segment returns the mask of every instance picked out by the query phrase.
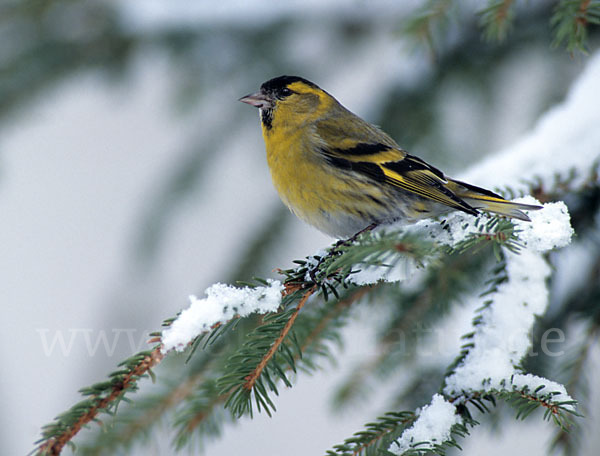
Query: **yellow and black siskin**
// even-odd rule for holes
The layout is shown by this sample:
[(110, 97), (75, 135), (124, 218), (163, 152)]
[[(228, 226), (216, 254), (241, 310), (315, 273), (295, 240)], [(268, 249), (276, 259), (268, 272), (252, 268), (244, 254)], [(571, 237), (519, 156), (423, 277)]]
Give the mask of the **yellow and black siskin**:
[(274, 184), (282, 200), (295, 215), (325, 233), (338, 238), (348, 237), (372, 225), (403, 221), (408, 223), (454, 210), (460, 210), (476, 216), (479, 209), (501, 215), (529, 221), (523, 210), (533, 210), (541, 207), (507, 201), (491, 191), (449, 178), (439, 170), (400, 148), (393, 139), (377, 127), (363, 120), (342, 106), (334, 97), (308, 80), (295, 76), (281, 76), (263, 83), (259, 91), (239, 100), (259, 108), (268, 162)]

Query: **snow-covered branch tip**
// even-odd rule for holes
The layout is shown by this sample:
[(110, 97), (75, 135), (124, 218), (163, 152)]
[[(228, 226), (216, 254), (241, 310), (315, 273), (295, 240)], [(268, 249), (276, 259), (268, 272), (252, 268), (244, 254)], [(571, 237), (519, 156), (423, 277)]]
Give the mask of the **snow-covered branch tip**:
[(254, 313), (263, 314), (276, 311), (280, 306), (285, 287), (277, 280), (268, 280), (268, 285), (253, 288), (247, 287), (239, 288), (219, 283), (213, 285), (207, 289), (205, 298), (199, 298), (190, 295), (190, 306), (179, 315), (162, 334), (162, 353), (165, 354), (171, 350), (182, 351), (197, 337), (210, 331), (218, 325), (226, 323), (235, 318), (242, 318)]
[(434, 395), (430, 404), (423, 407), (418, 414), (418, 418), (412, 426), (404, 431), (399, 439), (392, 443), (389, 449), (393, 453), (398, 455), (407, 454), (419, 454), (438, 450), (453, 441), (452, 436), (453, 427), (461, 424), (462, 420), (453, 404), (447, 401), (440, 394)]
[[(491, 299), (488, 305), (483, 307), (472, 334), (469, 338), (470, 347), (459, 363), (446, 378), (443, 392), (448, 401), (438, 394), (434, 396), (430, 405), (423, 409), (413, 427), (404, 431), (398, 440), (390, 446), (390, 451), (400, 454), (417, 454), (436, 449), (444, 443), (454, 445), (452, 437), (453, 429), (464, 424), (457, 412), (457, 406), (487, 394), (515, 402), (526, 401), (527, 409), (523, 414), (540, 405), (547, 409), (547, 416), (552, 416), (562, 427), (564, 420), (564, 412), (576, 414), (573, 400), (561, 384), (533, 375), (523, 373), (518, 366), (530, 347), (529, 335), (536, 317), (544, 313), (548, 304), (548, 292), (546, 281), (552, 272), (543, 255), (552, 249), (567, 246), (573, 234), (568, 211), (563, 202), (545, 204), (543, 209), (530, 214), (531, 223), (516, 222), (516, 230), (522, 249), (518, 252), (508, 248), (504, 253), (506, 277), (486, 299)], [(443, 242), (453, 245), (465, 241), (464, 233), (455, 238), (452, 223)], [(535, 199), (527, 196), (520, 201), (535, 204)]]
[[(536, 317), (544, 313), (548, 304), (548, 290), (546, 281), (552, 271), (544, 257), (544, 253), (555, 248), (567, 246), (573, 233), (568, 212), (563, 202), (546, 204), (543, 210), (530, 214), (532, 223), (518, 223), (520, 241), (525, 247), (520, 253), (506, 252), (505, 256), (507, 280), (499, 284), (494, 294), (486, 296), (493, 302), (482, 311), (475, 332), (470, 341), (473, 346), (462, 362), (446, 380), (444, 392), (450, 396), (490, 390), (519, 389), (528, 385), (528, 380), (537, 383), (529, 385), (532, 391), (540, 386), (536, 379), (519, 377), (520, 372), (517, 367), (530, 346), (530, 333)], [(544, 379), (547, 387), (561, 392), (561, 396), (555, 397), (557, 401), (567, 401), (572, 400), (560, 386)], [(522, 200), (530, 202), (534, 199), (530, 197)]]

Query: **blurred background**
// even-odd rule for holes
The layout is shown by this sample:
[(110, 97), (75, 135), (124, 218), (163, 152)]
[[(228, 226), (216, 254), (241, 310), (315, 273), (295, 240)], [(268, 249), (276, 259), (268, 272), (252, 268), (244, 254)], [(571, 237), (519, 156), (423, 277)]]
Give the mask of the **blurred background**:
[[(143, 348), (149, 332), (160, 329), (160, 323), (186, 306), (188, 294), (201, 294), (211, 283), (277, 276), (272, 271), (327, 245), (331, 240), (293, 218), (281, 204), (271, 184), (256, 110), (236, 101), (268, 79), (283, 74), (304, 76), (328, 91), (353, 112), (385, 129), (406, 149), (453, 175), (485, 156), (511, 144), (532, 127), (541, 114), (560, 101), (586, 64), (587, 56), (550, 47), (553, 37), (549, 21), (555, 2), (516, 2), (514, 25), (501, 42), (484, 40), (477, 2), (430, 2), (447, 6), (423, 20), (420, 1), (304, 0), (273, 2), (222, 0), (217, 3), (176, 0), (82, 1), (3, 0), (0, 9), (0, 291), (3, 323), (0, 340), (6, 354), (0, 374), (0, 454), (15, 455), (30, 452), (42, 426), (79, 399), (78, 388), (102, 379), (122, 359)], [(359, 309), (344, 332), (345, 347), (335, 365), (311, 377), (302, 375), (295, 387), (279, 396), (274, 418), (262, 416), (225, 428), (221, 439), (207, 444), (207, 454), (322, 454), (385, 409), (383, 399), (333, 412), (331, 397), (352, 367), (374, 349), (374, 335)], [(498, 433), (490, 423), (465, 442), (465, 454), (506, 454), (525, 445), (530, 456), (545, 454), (552, 427), (534, 418), (522, 425), (509, 418)], [(167, 419), (163, 426), (124, 454), (173, 454)], [(598, 47), (597, 35), (590, 35), (590, 53)]]

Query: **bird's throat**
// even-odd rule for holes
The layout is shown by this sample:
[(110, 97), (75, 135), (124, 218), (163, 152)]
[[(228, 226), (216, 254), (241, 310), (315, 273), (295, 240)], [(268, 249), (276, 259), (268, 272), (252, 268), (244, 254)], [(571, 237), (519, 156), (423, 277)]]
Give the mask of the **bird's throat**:
[(261, 108), (260, 111), (260, 116), (263, 127), (267, 130), (269, 130), (272, 128), (273, 114), (273, 109), (271, 108)]

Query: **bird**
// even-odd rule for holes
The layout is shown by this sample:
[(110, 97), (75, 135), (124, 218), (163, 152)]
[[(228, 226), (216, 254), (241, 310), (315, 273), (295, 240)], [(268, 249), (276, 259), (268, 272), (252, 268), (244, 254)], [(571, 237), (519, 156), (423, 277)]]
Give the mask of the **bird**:
[(299, 76), (282, 75), (264, 82), (257, 91), (238, 100), (258, 108), (268, 164), (273, 183), (283, 203), (299, 218), (333, 238), (344, 239), (376, 226), (400, 222), (407, 224), (456, 210), (477, 216), (483, 211), (530, 222), (530, 218), (522, 210), (537, 210), (539, 206), (508, 201), (494, 192), (448, 177), (440, 170), (401, 148), (388, 134), (349, 111), (330, 94), (315, 84)]

